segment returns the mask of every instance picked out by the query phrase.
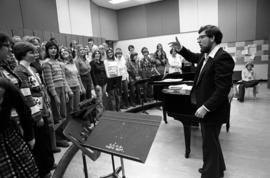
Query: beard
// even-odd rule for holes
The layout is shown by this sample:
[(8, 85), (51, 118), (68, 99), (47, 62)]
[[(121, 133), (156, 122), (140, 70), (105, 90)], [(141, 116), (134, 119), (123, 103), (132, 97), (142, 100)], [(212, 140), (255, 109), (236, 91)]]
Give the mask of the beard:
[(211, 50), (211, 46), (209, 45), (205, 46), (201, 46), (201, 51), (200, 49), (201, 53), (209, 53)]

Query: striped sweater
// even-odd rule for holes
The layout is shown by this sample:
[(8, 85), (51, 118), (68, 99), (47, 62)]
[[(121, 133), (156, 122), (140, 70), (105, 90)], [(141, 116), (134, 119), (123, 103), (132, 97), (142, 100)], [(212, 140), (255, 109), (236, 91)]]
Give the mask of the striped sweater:
[(65, 77), (64, 71), (63, 70), (64, 68), (62, 67), (60, 62), (56, 60), (49, 59), (48, 61), (42, 64), (43, 72), (43, 76), (45, 84), (48, 90), (52, 96), (56, 96), (57, 94), (55, 88), (61, 87), (65, 87), (65, 91), (67, 92), (71, 92), (71, 90), (67, 84)]
[(25, 98), (26, 104), (31, 110), (31, 113), (33, 120), (37, 122), (38, 121), (41, 119), (41, 113), (39, 105), (34, 99), (32, 94), (34, 89), (35, 90), (36, 90), (36, 86), (37, 84), (33, 81), (33, 77), (32, 75), (23, 65), (19, 64), (14, 70), (14, 72), (21, 80), (21, 84), (20, 88), (21, 92)]

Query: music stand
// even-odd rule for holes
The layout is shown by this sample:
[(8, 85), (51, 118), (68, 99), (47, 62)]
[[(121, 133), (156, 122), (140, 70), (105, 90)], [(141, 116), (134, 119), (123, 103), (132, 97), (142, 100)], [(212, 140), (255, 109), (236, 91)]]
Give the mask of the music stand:
[[(138, 162), (145, 163), (147, 157), (155, 137), (161, 121), (161, 117), (157, 116), (143, 115), (136, 113), (128, 113), (109, 111), (105, 111), (100, 119), (100, 121), (91, 134), (83, 144), (83, 146), (106, 153), (111, 154), (112, 160), (113, 173), (101, 178), (110, 178), (108, 177), (116, 178), (120, 177), (118, 172), (122, 171), (122, 178), (126, 178), (125, 174), (123, 158), (133, 160)], [(114, 156), (119, 156), (121, 161), (121, 166), (115, 170)]]
[[(73, 113), (70, 115), (72, 116), (64, 130), (63, 133), (71, 142), (82, 151), (83, 167), (85, 178), (88, 178), (87, 164), (85, 155), (86, 155), (94, 161), (100, 156), (100, 152), (94, 150), (88, 149), (83, 146), (83, 144), (87, 138), (91, 133), (93, 129), (93, 125), (92, 125), (87, 121), (88, 117), (88, 116), (92, 117), (91, 112), (93, 112), (96, 107), (96, 104), (91, 104), (92, 100), (93, 99), (89, 99), (89, 100), (84, 101), (79, 104), (81, 110)], [(94, 118), (90, 118), (94, 125), (95, 123)]]
[[(145, 86), (142, 87), (144, 88), (141, 87), (139, 87), (140, 91), (139, 90), (140, 96), (140, 101), (142, 109), (142, 113), (149, 114), (147, 111), (145, 111), (143, 98), (141, 97), (144, 97), (145, 93), (144, 89), (145, 89)], [(151, 81), (149, 80), (151, 79), (140, 79), (142, 80), (137, 80), (135, 81), (135, 85), (143, 85), (147, 82)]]

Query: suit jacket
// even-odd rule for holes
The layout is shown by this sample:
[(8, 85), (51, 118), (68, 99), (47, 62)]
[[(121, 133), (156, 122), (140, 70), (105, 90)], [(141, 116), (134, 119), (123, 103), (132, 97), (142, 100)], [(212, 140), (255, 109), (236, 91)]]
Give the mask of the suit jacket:
[(195, 92), (197, 106), (198, 108), (203, 105), (210, 110), (201, 121), (207, 123), (216, 124), (225, 123), (229, 119), (230, 111), (230, 105), (228, 97), (229, 92), (232, 85), (232, 79), (233, 69), (235, 64), (233, 59), (227, 52), (220, 48), (215, 55), (214, 58), (210, 58), (204, 66), (200, 74), (204, 59), (204, 55), (200, 53), (194, 53), (183, 47), (179, 53), (187, 60), (193, 63), (198, 63), (197, 69), (195, 73), (194, 84), (191, 93)]

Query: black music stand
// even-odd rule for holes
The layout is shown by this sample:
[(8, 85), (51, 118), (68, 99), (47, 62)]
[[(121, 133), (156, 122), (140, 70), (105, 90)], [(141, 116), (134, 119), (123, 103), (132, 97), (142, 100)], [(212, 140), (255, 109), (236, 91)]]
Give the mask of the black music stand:
[[(140, 100), (142, 111), (142, 113), (149, 114), (146, 110), (145, 112), (144, 102), (143, 98), (145, 94), (145, 90), (144, 92), (145, 89), (146, 91), (145, 86), (141, 87), (139, 87), (140, 91), (139, 90), (140, 96)], [(150, 81), (150, 79), (142, 79), (140, 80), (136, 80), (135, 85), (144, 85), (145, 83)]]
[(66, 137), (72, 142), (82, 151), (83, 167), (85, 178), (88, 178), (87, 164), (85, 155), (86, 155), (94, 161), (100, 156), (100, 152), (94, 150), (88, 149), (83, 146), (83, 144), (87, 138), (91, 133), (93, 129), (95, 124), (95, 120), (93, 117), (96, 115), (91, 112), (95, 112), (96, 104), (92, 104), (93, 99), (89, 99), (84, 101), (79, 104), (81, 110), (73, 113), (70, 115), (72, 116), (63, 132)]
[[(112, 160), (113, 173), (101, 178), (116, 178), (120, 177), (118, 172), (122, 171), (122, 178), (126, 178), (125, 173), (123, 158), (132, 160), (143, 163), (145, 162), (150, 149), (155, 137), (161, 121), (161, 117), (157, 116), (144, 115), (132, 113), (128, 113), (109, 111), (105, 111), (100, 119), (100, 121), (91, 134), (83, 144), (86, 147), (106, 153), (111, 154)], [(116, 170), (114, 160), (114, 156), (119, 156), (121, 161), (121, 166)]]

